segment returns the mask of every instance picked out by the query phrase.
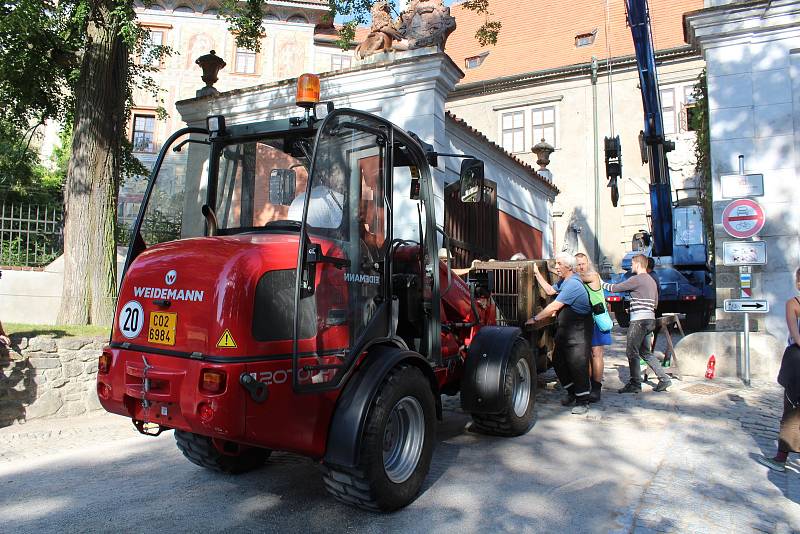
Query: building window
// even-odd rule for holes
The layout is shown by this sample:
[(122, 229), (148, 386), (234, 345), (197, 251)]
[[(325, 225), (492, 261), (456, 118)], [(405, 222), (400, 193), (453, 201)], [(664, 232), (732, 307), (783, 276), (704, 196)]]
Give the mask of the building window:
[(525, 116), (523, 111), (517, 111), (502, 114), (502, 145), (508, 151), (513, 153), (525, 151), (525, 123), (524, 118)]
[(556, 132), (555, 109), (554, 105), (546, 107), (536, 108), (532, 110), (532, 138), (535, 144), (543, 139), (552, 146), (556, 148)]
[(164, 32), (160, 30), (149, 30), (149, 34), (143, 46), (141, 64), (157, 68), (160, 66), (161, 60), (159, 56), (159, 47), (163, 45), (164, 41)]
[(256, 74), (256, 52), (242, 48), (237, 48), (235, 58), (235, 72), (242, 74)]
[(694, 86), (684, 86), (684, 103), (681, 115), (681, 123), (680, 125), (681, 131), (695, 131), (694, 124), (694, 117), (697, 112), (696, 99), (694, 93), (695, 89)]
[(661, 101), (662, 117), (664, 132), (665, 135), (670, 135), (676, 133), (676, 125), (677, 119), (676, 114), (675, 89), (664, 89), (660, 91)]
[(335, 71), (350, 68), (352, 63), (352, 59), (350, 56), (339, 54), (332, 54), (331, 57), (331, 70)]
[(155, 128), (155, 115), (134, 115), (132, 139), (134, 152), (155, 152), (154, 132)]
[(480, 66), (488, 55), (490, 52), (483, 52), (483, 53), (473, 56), (465, 58), (465, 68), (470, 69), (476, 68)]
[(575, 36), (575, 47), (583, 47), (592, 45), (594, 43), (597, 32), (597, 29), (595, 29), (589, 33), (579, 34)]

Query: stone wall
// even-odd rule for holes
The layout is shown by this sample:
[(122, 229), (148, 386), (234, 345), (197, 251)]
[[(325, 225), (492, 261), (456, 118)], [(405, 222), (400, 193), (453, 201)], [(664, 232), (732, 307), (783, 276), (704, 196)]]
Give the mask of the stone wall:
[(102, 338), (54, 337), (45, 335), (29, 338), (12, 336), (12, 346), (10, 350), (0, 348), (0, 427), (9, 425), (14, 422), (46, 417), (69, 417), (101, 409), (96, 393), (95, 383), (98, 361), (103, 346), (107, 341)]

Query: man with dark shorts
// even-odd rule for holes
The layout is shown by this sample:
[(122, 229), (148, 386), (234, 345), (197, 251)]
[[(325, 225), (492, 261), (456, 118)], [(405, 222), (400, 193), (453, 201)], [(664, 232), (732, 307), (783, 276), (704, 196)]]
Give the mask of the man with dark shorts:
[(555, 299), (525, 324), (532, 325), (545, 318), (558, 313), (553, 360), (553, 365), (560, 382), (566, 393), (561, 403), (566, 406), (574, 405), (572, 414), (585, 414), (588, 410), (589, 397), (591, 392), (589, 368), (593, 322), (588, 294), (576, 272), (576, 259), (571, 254), (561, 253), (556, 256), (556, 270), (562, 279), (555, 289), (559, 294)]

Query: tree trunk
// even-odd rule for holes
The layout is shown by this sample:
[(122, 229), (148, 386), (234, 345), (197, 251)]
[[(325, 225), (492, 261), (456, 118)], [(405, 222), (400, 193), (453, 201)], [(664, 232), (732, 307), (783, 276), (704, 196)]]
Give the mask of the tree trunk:
[(92, 324), (110, 326), (113, 318), (116, 300), (116, 246), (115, 241), (116, 207), (121, 161), (121, 143), (125, 130), (125, 106), (127, 95), (128, 49), (120, 35), (120, 22), (111, 13), (108, 0), (95, 0), (92, 4), (93, 11), (87, 33), (87, 44), (75, 95), (74, 135), (65, 188), (64, 263), (64, 283), (58, 321), (67, 324)]

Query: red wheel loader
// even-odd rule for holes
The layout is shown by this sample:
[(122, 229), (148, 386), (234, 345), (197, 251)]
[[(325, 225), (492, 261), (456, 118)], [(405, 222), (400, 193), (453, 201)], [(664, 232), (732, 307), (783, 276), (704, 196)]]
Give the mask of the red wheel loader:
[[(226, 126), (223, 116), (208, 117), (207, 128), (188, 127), (173, 134), (160, 151), (132, 229), (111, 340), (100, 358), (96, 391), (105, 410), (131, 418), (139, 431), (153, 435), (173, 428), (178, 448), (195, 465), (236, 474), (260, 467), (272, 450), (289, 451), (318, 460), (326, 489), (339, 500), (370, 510), (391, 511), (413, 502), (429, 470), (443, 395), (460, 394), (463, 409), (472, 415), (476, 427), (489, 434), (516, 436), (529, 431), (533, 422), (536, 370), (530, 349), (519, 328), (496, 326), (492, 298), (477, 292), (439, 260), (431, 167), (443, 156), (415, 136), (372, 114), (311, 102), (302, 117)], [(483, 162), (466, 156), (461, 167), (462, 201), (482, 202)]]

